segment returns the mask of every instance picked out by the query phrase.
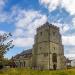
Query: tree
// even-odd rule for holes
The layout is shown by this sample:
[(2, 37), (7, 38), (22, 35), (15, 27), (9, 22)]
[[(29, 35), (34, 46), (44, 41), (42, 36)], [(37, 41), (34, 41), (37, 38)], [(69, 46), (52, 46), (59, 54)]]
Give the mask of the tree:
[(10, 51), (8, 50), (14, 47), (14, 45), (12, 45), (13, 40), (9, 40), (10, 37), (12, 36), (11, 33), (5, 34), (7, 33), (2, 34), (4, 35), (0, 34), (0, 69), (2, 69), (4, 65), (6, 65), (8, 61), (4, 59), (4, 54), (8, 51)]
[(2, 61), (5, 53), (10, 49), (14, 47), (14, 45), (12, 45), (13, 40), (9, 40), (8, 42), (8, 39), (12, 36), (11, 33), (5, 34), (7, 33), (2, 34), (4, 35), (0, 34), (0, 61)]

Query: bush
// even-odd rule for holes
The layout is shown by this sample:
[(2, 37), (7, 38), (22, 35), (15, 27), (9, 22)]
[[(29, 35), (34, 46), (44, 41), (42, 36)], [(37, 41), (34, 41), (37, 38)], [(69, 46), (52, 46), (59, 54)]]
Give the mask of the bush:
[(3, 69), (3, 64), (1, 60), (0, 63), (0, 69)]

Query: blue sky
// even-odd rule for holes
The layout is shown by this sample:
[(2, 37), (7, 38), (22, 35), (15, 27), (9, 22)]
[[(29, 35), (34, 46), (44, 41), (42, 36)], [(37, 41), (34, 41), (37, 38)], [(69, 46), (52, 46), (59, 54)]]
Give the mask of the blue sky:
[(24, 50), (28, 50), (26, 49), (32, 48), (32, 46), (34, 43), (34, 36), (36, 33), (36, 28), (37, 28), (42, 25), (47, 21), (50, 23), (54, 24), (54, 25), (59, 27), (60, 28), (60, 32), (62, 36), (62, 42), (64, 46), (64, 50), (65, 56), (71, 58), (75, 58), (75, 0), (65, 0), (67, 1), (63, 0), (0, 0), (0, 34), (5, 33), (11, 32), (13, 36), (13, 37), (9, 38), (14, 40), (13, 43), (15, 46), (14, 48), (9, 51), (5, 54), (5, 57), (10, 58), (15, 55), (23, 51)]

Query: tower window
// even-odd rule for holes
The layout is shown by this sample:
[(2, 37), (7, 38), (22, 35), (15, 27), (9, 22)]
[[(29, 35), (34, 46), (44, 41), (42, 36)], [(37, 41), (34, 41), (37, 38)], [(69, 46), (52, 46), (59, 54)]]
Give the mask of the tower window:
[(40, 35), (42, 35), (42, 32), (40, 32)]

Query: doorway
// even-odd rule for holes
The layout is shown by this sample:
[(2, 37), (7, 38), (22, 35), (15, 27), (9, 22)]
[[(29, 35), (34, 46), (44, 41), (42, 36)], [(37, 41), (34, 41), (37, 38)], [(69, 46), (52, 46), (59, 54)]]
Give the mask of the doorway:
[(57, 54), (55, 53), (54, 52), (52, 56), (53, 66), (53, 70), (56, 70), (57, 68)]
[(55, 63), (53, 66), (54, 71), (55, 70), (56, 70), (57, 67)]

